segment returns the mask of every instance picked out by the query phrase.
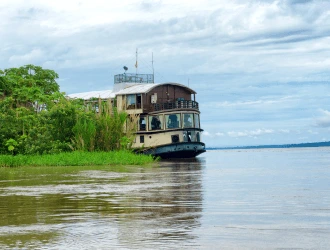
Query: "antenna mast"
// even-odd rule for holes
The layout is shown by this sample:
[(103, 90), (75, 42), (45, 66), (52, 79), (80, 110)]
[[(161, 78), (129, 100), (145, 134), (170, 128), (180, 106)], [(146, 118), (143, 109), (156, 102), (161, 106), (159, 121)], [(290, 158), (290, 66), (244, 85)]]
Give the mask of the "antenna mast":
[(136, 71), (136, 75), (138, 72), (138, 50), (136, 47), (136, 61), (135, 65)]
[(155, 83), (154, 75), (154, 71), (153, 58), (153, 51), (152, 54), (152, 69), (153, 79), (153, 83)]

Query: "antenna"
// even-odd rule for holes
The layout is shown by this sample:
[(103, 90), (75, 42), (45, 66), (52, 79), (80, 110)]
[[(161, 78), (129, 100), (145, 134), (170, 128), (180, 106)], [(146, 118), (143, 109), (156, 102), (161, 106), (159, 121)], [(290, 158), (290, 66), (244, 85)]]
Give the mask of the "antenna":
[(138, 72), (138, 50), (136, 47), (136, 61), (135, 65), (136, 71), (136, 75)]
[(123, 69), (125, 70), (125, 74), (128, 69), (128, 67), (124, 66)]
[(153, 58), (153, 51), (152, 53), (152, 62), (151, 60), (152, 64), (152, 69), (153, 79), (153, 83), (155, 83), (154, 74), (154, 70), (153, 61), (154, 63)]

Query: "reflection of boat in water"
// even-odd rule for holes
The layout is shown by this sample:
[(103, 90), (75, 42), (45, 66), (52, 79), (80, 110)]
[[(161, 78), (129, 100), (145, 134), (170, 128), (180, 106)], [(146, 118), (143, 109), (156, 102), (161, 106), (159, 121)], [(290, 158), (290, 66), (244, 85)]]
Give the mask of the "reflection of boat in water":
[(138, 126), (135, 140), (132, 147), (140, 152), (164, 158), (188, 158), (197, 156), (205, 151), (205, 145), (201, 140), (201, 135), (202, 131), (200, 124), (200, 116), (199, 105), (195, 98), (196, 92), (190, 88), (184, 85), (176, 83), (154, 83), (154, 78), (153, 74), (133, 74), (125, 73), (114, 76), (114, 89), (105, 91), (96, 91), (69, 95), (70, 98), (81, 98), (87, 100), (92, 98), (111, 99), (116, 105), (118, 111), (124, 111), (133, 116), (138, 116)]
[(163, 160), (159, 161), (160, 167), (156, 168), (145, 168), (138, 174), (130, 175), (126, 178), (123, 186), (128, 187), (134, 184), (134, 188), (118, 197), (119, 203), (122, 213), (118, 220), (118, 240), (124, 248), (131, 249), (157, 249), (161, 248), (172, 249), (185, 249), (189, 246), (192, 250), (196, 248), (195, 244), (199, 237), (195, 230), (200, 230), (202, 225), (201, 217), (202, 218), (204, 203), (204, 194), (203, 181), (205, 162), (201, 156), (196, 158)]

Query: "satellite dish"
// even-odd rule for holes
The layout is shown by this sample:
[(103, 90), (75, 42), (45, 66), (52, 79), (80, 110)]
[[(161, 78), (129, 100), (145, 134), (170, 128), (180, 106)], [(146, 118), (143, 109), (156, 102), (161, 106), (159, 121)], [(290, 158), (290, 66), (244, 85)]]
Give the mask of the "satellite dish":
[(124, 66), (123, 68), (125, 71), (125, 73), (128, 69), (128, 67)]

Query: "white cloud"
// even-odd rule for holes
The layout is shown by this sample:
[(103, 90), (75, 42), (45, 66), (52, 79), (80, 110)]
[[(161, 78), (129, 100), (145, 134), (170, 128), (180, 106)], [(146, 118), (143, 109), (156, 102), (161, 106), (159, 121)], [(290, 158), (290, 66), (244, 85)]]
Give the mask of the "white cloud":
[(225, 134), (221, 132), (218, 132), (214, 135), (219, 136), (225, 136)]
[(330, 111), (326, 110), (322, 110), (322, 112), (321, 110), (322, 116), (316, 119), (316, 126), (321, 127), (330, 127)]
[[(313, 8), (308, 17), (300, 14), (304, 9), (293, 9), (289, 2), (275, 1), (266, 2), (254, 1), (217, 1), (213, 0), (177, 1), (150, 1), (130, 0), (123, 2), (110, 2), (105, 0), (65, 1), (46, 1), (34, 0), (28, 1), (15, 0), (11, 1), (2, 1), (5, 27), (12, 27), (15, 32), (6, 31), (11, 39), (24, 37), (26, 45), (20, 53), (15, 52), (15, 47), (10, 53), (14, 52), (17, 59), (27, 54), (36, 43), (47, 49), (46, 53), (54, 57), (45, 59), (62, 68), (85, 67), (89, 65), (100, 65), (114, 61), (109, 58), (116, 59), (136, 47), (141, 47), (146, 50), (157, 51), (157, 62), (166, 64), (164, 68), (190, 74), (220, 73), (253, 74), (257, 73), (261, 79), (288, 81), (304, 77), (306, 73), (327, 69), (330, 62), (327, 55), (321, 52), (329, 51), (330, 45), (329, 39), (325, 32), (317, 33), (323, 25), (313, 26), (313, 22), (328, 14), (323, 10), (327, 5), (321, 7), (312, 2), (307, 4), (305, 8)], [(51, 52), (57, 47), (72, 48), (66, 55), (66, 60)], [(166, 62), (170, 58), (178, 63), (188, 65), (184, 69)], [(314, 38), (313, 43), (306, 45), (305, 40)], [(6, 37), (0, 32), (0, 36), (5, 38), (5, 43), (12, 44)]]
[(204, 131), (203, 134), (203, 136), (207, 136), (208, 137), (212, 136), (208, 131)]
[(228, 136), (233, 137), (254, 137), (263, 135), (268, 134), (273, 134), (275, 131), (271, 129), (255, 129), (257, 130), (246, 131), (248, 130), (242, 131), (231, 131), (227, 133)]
[(44, 51), (40, 50), (42, 49), (35, 48), (37, 49), (33, 49), (27, 53), (22, 55), (14, 55), (10, 56), (9, 60), (10, 64), (22, 64), (20, 65), (28, 64), (31, 62), (42, 62), (46, 57)]
[(250, 131), (251, 136), (252, 135), (257, 135), (270, 134), (274, 133), (274, 130), (270, 129), (256, 129), (258, 130)]
[(231, 102), (227, 101), (221, 102), (213, 102), (208, 104), (209, 106), (221, 108), (222, 107), (234, 107), (243, 106), (245, 107), (249, 105), (253, 106), (272, 105), (279, 103), (290, 102), (294, 101), (299, 97), (295, 96), (282, 96), (284, 97), (276, 98), (272, 97), (264, 98), (257, 100), (239, 101)]
[(249, 133), (247, 132), (243, 132), (231, 131), (227, 133), (229, 135), (227, 136), (236, 137), (244, 137), (249, 136)]
[(312, 130), (308, 130), (307, 132), (313, 135), (315, 135), (319, 134), (319, 132)]

